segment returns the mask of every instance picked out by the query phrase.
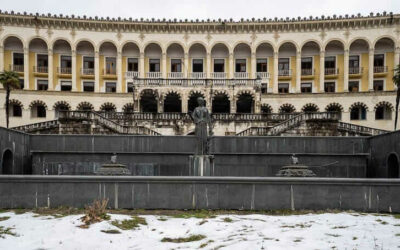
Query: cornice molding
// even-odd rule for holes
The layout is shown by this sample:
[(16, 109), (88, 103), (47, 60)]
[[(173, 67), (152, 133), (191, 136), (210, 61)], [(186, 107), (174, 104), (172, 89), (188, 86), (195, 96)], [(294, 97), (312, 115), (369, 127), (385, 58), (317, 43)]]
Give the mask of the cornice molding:
[(179, 20), (175, 19), (171, 20), (150, 19), (134, 19), (111, 18), (87, 17), (55, 15), (48, 14), (46, 15), (37, 13), (33, 14), (9, 12), (2, 12), (0, 9), (0, 26), (5, 25), (51, 29), (83, 30), (90, 31), (131, 32), (156, 33), (253, 33), (301, 31), (322, 31), (348, 29), (383, 27), (396, 25), (400, 25), (400, 14), (387, 13), (377, 14), (372, 13), (368, 16), (354, 15), (318, 17), (299, 18), (250, 19), (237, 21), (220, 19), (216, 20)]

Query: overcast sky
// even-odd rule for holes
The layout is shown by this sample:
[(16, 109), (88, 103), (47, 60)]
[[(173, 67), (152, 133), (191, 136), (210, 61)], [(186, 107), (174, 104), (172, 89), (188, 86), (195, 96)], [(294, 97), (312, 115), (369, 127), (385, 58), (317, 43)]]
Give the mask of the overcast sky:
[(219, 18), (226, 19), (233, 18), (238, 21), (241, 18), (249, 18), (253, 17), (258, 18), (291, 17), (306, 17), (310, 16), (355, 14), (359, 13), (366, 15), (372, 12), (381, 12), (385, 11), (389, 12), (400, 13), (400, 0), (277, 0), (273, 1), (269, 0), (0, 0), (0, 8), (4, 11), (8, 11), (13, 10), (19, 12), (46, 13), (70, 15), (72, 14), (79, 15), (111, 17), (154, 18), (208, 19)]

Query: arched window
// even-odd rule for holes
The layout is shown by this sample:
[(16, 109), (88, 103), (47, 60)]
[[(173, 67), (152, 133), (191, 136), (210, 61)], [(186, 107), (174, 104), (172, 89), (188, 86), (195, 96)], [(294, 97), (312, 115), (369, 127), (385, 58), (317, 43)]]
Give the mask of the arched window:
[(272, 108), (269, 104), (262, 104), (261, 109), (261, 113), (265, 114), (269, 114), (272, 113), (273, 109)]
[(8, 175), (13, 174), (13, 153), (11, 152), (12, 151), (8, 149), (3, 153), (2, 160), (2, 169), (1, 173), (5, 175)]
[(366, 120), (367, 116), (367, 108), (365, 104), (363, 103), (354, 103), (350, 108), (350, 120)]
[(286, 114), (290, 113), (294, 113), (296, 111), (295, 107), (291, 104), (285, 104), (281, 105), (279, 109), (279, 113)]
[(10, 103), (8, 112), (10, 117), (22, 117), (22, 110), (23, 106), (21, 102), (19, 100), (11, 99), (9, 103)]
[(305, 104), (302, 108), (302, 112), (310, 113), (313, 112), (318, 112), (319, 110), (318, 106), (316, 104), (312, 103), (309, 103)]
[(212, 113), (230, 113), (230, 102), (229, 98), (227, 94), (223, 92), (221, 92), (215, 94), (212, 101)]
[(387, 160), (388, 176), (388, 178), (398, 178), (400, 177), (399, 172), (399, 163), (398, 158), (396, 154), (392, 153), (393, 154), (390, 154)]
[(46, 118), (46, 112), (47, 106), (43, 101), (37, 100), (32, 102), (31, 102), (30, 106), (31, 112), (31, 117), (34, 118)]
[(94, 108), (92, 104), (88, 102), (82, 102), (78, 104), (77, 109), (77, 110), (82, 111), (90, 111), (94, 110)]
[(342, 106), (338, 103), (331, 103), (327, 105), (325, 109), (326, 112), (334, 112), (338, 114), (339, 118), (340, 121), (341, 119), (343, 110), (344, 110)]
[(116, 112), (116, 107), (113, 103), (107, 102), (105, 103), (103, 103), (100, 108), (100, 110), (108, 113)]
[[(198, 106), (197, 99), (199, 97), (201, 97), (205, 99), (205, 97), (203, 93), (199, 92), (192, 92), (189, 97), (188, 102), (188, 111), (191, 112)], [(206, 104), (206, 99), (205, 102)]]
[(156, 113), (158, 112), (157, 96), (155, 91), (150, 90), (143, 90), (141, 94), (140, 103), (141, 112)]
[(391, 120), (392, 118), (393, 105), (391, 103), (383, 101), (383, 102), (378, 103), (375, 107), (375, 119), (378, 120)]
[(133, 113), (134, 111), (134, 107), (133, 103), (128, 103), (124, 105), (123, 108), (123, 112), (126, 113)]
[(238, 96), (236, 104), (236, 112), (239, 113), (253, 113), (254, 109), (254, 101), (253, 96), (249, 93), (242, 93), (238, 95)]
[(164, 112), (174, 112), (178, 113), (182, 112), (182, 104), (181, 99), (178, 93), (174, 92), (170, 92), (165, 96), (164, 103)]

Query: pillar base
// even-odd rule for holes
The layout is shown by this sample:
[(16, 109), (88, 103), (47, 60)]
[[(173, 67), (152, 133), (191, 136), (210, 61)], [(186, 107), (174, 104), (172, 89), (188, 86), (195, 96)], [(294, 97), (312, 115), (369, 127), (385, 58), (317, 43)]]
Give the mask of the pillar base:
[(193, 156), (189, 156), (189, 176), (214, 176), (214, 155), (191, 155)]

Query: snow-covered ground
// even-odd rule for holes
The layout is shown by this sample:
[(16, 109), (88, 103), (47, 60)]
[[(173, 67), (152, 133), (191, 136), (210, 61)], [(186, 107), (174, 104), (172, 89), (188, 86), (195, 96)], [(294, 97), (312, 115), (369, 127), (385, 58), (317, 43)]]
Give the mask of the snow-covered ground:
[[(146, 215), (140, 216), (146, 220), (147, 224), (132, 230), (122, 230), (110, 224), (112, 220), (131, 219), (130, 215), (111, 214), (111, 220), (93, 224), (87, 229), (76, 227), (82, 224), (80, 220), (81, 215), (75, 215), (58, 218), (51, 216), (39, 216), (30, 212), (17, 215), (12, 212), (0, 213), (0, 232), (8, 228), (12, 228), (11, 232), (17, 235), (0, 234), (0, 249), (153, 249), (216, 249), (286, 249), (346, 249), (350, 250), (357, 249), (400, 249), (400, 220), (388, 215), (370, 215), (355, 213), (335, 213), (277, 216), (255, 214), (251, 215), (219, 215), (214, 218), (201, 219), (193, 218), (184, 219), (165, 216)], [(161, 242), (164, 237), (175, 238), (201, 234), (207, 237), (199, 241), (180, 243)], [(101, 230), (110, 230), (113, 229), (120, 230), (121, 234), (112, 234), (101, 232)]]

